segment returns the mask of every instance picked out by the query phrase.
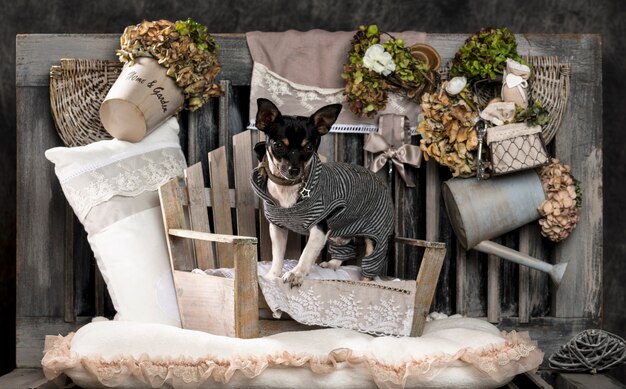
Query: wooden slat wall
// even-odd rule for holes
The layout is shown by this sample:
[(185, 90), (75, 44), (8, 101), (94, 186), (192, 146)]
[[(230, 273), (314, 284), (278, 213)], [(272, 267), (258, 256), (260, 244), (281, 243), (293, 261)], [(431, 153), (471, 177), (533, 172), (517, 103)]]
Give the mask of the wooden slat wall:
[[(574, 175), (582, 184), (584, 199), (581, 221), (571, 238), (559, 245), (550, 244), (539, 238), (536, 225), (532, 224), (502, 238), (502, 243), (552, 262), (569, 262), (561, 287), (555, 288), (543, 273), (520, 268), (505, 261), (458, 247), (441, 201), (439, 182), (449, 177), (449, 172), (431, 162), (413, 172), (418, 188), (408, 191), (400, 181), (394, 185), (406, 201), (398, 208), (403, 216), (398, 225), (401, 235), (445, 242), (448, 248), (433, 305), (434, 310), (488, 318), (502, 327), (530, 331), (547, 354), (579, 329), (597, 326), (601, 314), (602, 214), (602, 144), (601, 43), (598, 35), (517, 35), (519, 52), (524, 55), (556, 55), (572, 64), (570, 97), (561, 128), (552, 146), (561, 160), (572, 165)], [(40, 354), (32, 351), (43, 345), (43, 334), (57, 333), (74, 328), (88, 316), (105, 312), (103, 288), (94, 287), (98, 279), (83, 231), (75, 219), (67, 216), (67, 206), (51, 165), (42, 155), (47, 148), (61, 145), (49, 113), (49, 69), (64, 57), (114, 59), (118, 35), (21, 35), (17, 37), (16, 69), (18, 140), (17, 266), (18, 366), (39, 366)], [(181, 138), (189, 163), (202, 162), (206, 179), (208, 152), (225, 145), (221, 164), (232, 164), (233, 149), (251, 147), (233, 136), (243, 131), (248, 119), (246, 110), (252, 63), (243, 35), (218, 35), (223, 69), (219, 79), (227, 94), (207, 104), (195, 113), (183, 113)], [(331, 160), (365, 163), (367, 159), (362, 150), (364, 136), (352, 134), (330, 134), (324, 138), (319, 152)], [(444, 62), (451, 58), (465, 39), (465, 35), (429, 34), (427, 39), (439, 52)], [(256, 216), (247, 211), (246, 221), (254, 218), (261, 223), (260, 260), (271, 260), (266, 226), (261, 211)], [(391, 267), (408, 278), (413, 277), (419, 264), (411, 251)], [(244, 171), (225, 169), (236, 173), (230, 184), (242, 185)], [(291, 257), (299, 253), (301, 240), (292, 238)], [(224, 190), (221, 201), (233, 202), (230, 191)], [(238, 220), (241, 212), (237, 212), (235, 225), (245, 228), (246, 222)], [(252, 144), (263, 137), (253, 132)], [(233, 199), (248, 204), (251, 199)]]

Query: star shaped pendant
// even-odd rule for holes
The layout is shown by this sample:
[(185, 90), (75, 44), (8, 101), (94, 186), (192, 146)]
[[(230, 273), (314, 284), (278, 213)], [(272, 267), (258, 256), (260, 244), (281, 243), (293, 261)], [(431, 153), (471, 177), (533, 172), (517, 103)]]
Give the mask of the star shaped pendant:
[(301, 198), (309, 198), (310, 196), (310, 190), (303, 186), (299, 193)]

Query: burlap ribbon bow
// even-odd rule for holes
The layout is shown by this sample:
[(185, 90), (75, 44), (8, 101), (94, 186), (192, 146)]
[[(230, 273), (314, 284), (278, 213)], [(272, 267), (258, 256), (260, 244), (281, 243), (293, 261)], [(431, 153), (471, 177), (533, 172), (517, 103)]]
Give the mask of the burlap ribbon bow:
[(382, 115), (379, 120), (379, 131), (368, 135), (365, 142), (364, 150), (373, 153), (381, 153), (372, 162), (368, 168), (374, 172), (378, 172), (390, 159), (407, 187), (415, 187), (413, 180), (406, 173), (404, 163), (419, 168), (422, 154), (419, 146), (405, 143), (410, 140), (410, 136), (408, 124), (408, 120), (405, 116), (389, 114), (391, 115)]

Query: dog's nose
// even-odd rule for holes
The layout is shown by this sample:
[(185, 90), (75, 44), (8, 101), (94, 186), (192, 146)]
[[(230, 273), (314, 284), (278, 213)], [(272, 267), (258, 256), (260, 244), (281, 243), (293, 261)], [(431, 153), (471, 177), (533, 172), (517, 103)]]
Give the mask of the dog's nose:
[(290, 167), (289, 169), (289, 173), (291, 176), (295, 176), (299, 174), (300, 170), (299, 168), (295, 167)]

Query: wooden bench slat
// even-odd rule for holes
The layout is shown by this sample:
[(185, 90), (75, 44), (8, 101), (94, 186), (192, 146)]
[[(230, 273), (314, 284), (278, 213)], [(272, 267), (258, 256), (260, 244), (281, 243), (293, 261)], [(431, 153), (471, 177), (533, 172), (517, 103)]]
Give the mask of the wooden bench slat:
[[(226, 148), (223, 146), (208, 153), (209, 171), (210, 181), (213, 204), (212, 210), (215, 232), (219, 234), (233, 235), (234, 234), (228, 194), (229, 190), (228, 175), (227, 170), (228, 164), (226, 158)], [(234, 264), (232, 248), (227, 245), (217, 244), (217, 251), (218, 267), (233, 268)]]
[[(201, 232), (211, 233), (208, 216), (206, 200), (204, 193), (204, 183), (202, 165), (201, 163), (197, 163), (185, 169), (185, 178), (187, 186), (187, 191), (189, 203), (188, 210), (191, 229)], [(201, 269), (212, 269), (216, 268), (216, 262), (214, 257), (213, 248), (209, 242), (202, 240), (195, 240), (193, 244), (195, 249), (196, 266)]]
[(169, 229), (168, 233), (173, 236), (192, 239), (197, 240), (201, 240), (221, 243), (240, 244), (257, 244), (257, 238), (244, 236), (220, 234), (203, 232), (185, 229)]
[[(170, 229), (188, 229), (188, 227), (182, 206), (181, 193), (184, 187), (183, 180), (179, 177), (171, 180), (159, 188), (159, 196), (164, 216), (164, 225), (166, 232)], [(167, 244), (173, 269), (190, 271), (197, 267), (194, 261), (191, 242), (187, 240), (172, 238), (166, 235)]]
[(256, 236), (256, 226), (255, 207), (258, 202), (257, 197), (253, 191), (249, 179), (253, 166), (253, 148), (251, 136), (251, 132), (249, 130), (233, 136), (233, 153), (235, 172), (235, 186), (236, 192), (235, 201), (235, 205), (237, 221), (237, 231), (239, 235), (252, 236)]

